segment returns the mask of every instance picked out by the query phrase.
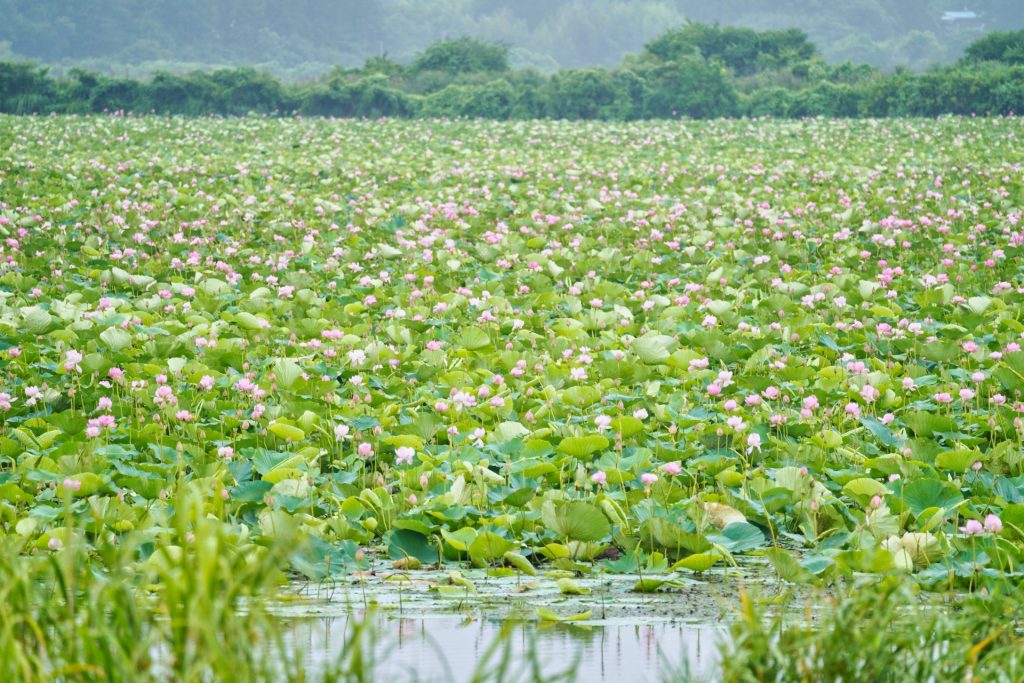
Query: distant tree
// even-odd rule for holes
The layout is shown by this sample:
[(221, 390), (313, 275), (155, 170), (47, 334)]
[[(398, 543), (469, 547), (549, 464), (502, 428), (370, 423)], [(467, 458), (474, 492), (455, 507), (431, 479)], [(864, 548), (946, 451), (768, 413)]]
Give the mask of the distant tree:
[(662, 60), (671, 61), (690, 55), (698, 55), (708, 60), (717, 59), (739, 75), (749, 75), (764, 69), (791, 66), (814, 57), (818, 52), (805, 33), (798, 29), (758, 32), (753, 29), (702, 24), (690, 21), (679, 28), (665, 33), (645, 46), (646, 52)]
[(28, 114), (52, 110), (57, 98), (57, 91), (54, 81), (48, 77), (46, 68), (38, 68), (33, 63), (0, 63), (0, 112), (18, 114)]
[(648, 87), (647, 113), (655, 117), (667, 117), (685, 116), (696, 118), (705, 118), (736, 115), (737, 111), (738, 95), (726, 71), (718, 61), (709, 62), (697, 56), (687, 56), (654, 67), (644, 74)]
[(509, 70), (508, 56), (509, 50), (507, 46), (493, 44), (468, 37), (435, 43), (422, 52), (412, 63), (411, 72), (416, 73), (434, 71), (454, 75), (484, 72), (505, 72)]
[(603, 69), (591, 68), (589, 69), (564, 69), (551, 76), (546, 89), (547, 112), (550, 117), (558, 119), (594, 119), (603, 117), (616, 100), (616, 91), (611, 72)]
[(993, 61), (1011, 64), (1024, 64), (1024, 30), (1017, 31), (996, 31), (988, 34), (968, 46), (965, 51), (967, 61)]

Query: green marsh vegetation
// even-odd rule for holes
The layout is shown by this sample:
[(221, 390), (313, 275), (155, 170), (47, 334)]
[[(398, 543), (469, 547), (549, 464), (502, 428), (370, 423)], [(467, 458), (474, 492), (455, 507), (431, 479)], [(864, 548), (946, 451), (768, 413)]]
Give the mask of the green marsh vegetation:
[[(2, 118), (0, 179), (0, 652), (8, 680), (309, 679), (281, 609), (299, 585), (344, 586), (354, 605), (371, 607), (379, 586), (473, 604), (485, 581), (503, 581), (525, 601), (527, 618), (564, 629), (599, 627), (601, 604), (628, 592), (658, 605), (679, 605), (711, 587), (734, 599), (721, 673), (731, 680), (856, 680), (856, 675), (1019, 679), (1017, 597), (1024, 537), (1020, 394), (1023, 389), (1020, 122), (1012, 118), (591, 123), (136, 118), (110, 117)], [(372, 668), (374, 628), (360, 625), (323, 676), (356, 681)], [(500, 639), (488, 668), (517, 665)]]

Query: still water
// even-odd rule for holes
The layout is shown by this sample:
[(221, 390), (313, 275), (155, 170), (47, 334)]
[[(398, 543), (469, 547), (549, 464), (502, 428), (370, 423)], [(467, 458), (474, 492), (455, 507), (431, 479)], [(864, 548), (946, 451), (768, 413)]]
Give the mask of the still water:
[[(474, 680), (474, 674), (490, 670), (486, 680), (521, 681), (548, 679), (583, 681), (654, 682), (669, 680), (714, 680), (718, 661), (718, 647), (726, 635), (724, 626), (675, 622), (632, 624), (605, 620), (577, 625), (454, 616), (450, 615), (403, 617), (356, 611), (352, 615), (300, 620), (293, 625), (292, 642), (302, 651), (311, 673), (322, 670), (338, 657), (357, 619), (371, 618), (376, 638), (368, 647), (375, 653), (371, 680), (461, 682)], [(501, 678), (493, 674), (504, 659), (508, 667)], [(566, 670), (574, 670), (574, 675), (558, 678)], [(502, 639), (503, 627), (508, 631)]]

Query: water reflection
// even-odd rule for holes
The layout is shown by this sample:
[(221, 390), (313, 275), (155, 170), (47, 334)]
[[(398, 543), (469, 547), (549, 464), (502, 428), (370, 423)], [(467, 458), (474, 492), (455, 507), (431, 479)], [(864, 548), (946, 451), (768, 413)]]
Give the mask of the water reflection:
[[(396, 618), (371, 613), (375, 629), (373, 680), (468, 682), (481, 667), (492, 671), (506, 658), (505, 681), (536, 680), (538, 672), (549, 678), (575, 665), (576, 676), (565, 680), (592, 681), (646, 681), (679, 680), (679, 671), (685, 667), (696, 680), (713, 680), (718, 658), (718, 645), (724, 637), (725, 628), (677, 622), (635, 624), (603, 622), (599, 625), (575, 625), (460, 618), (451, 615)], [(308, 619), (294, 623), (293, 640), (305, 655), (307, 665), (315, 673), (337, 658), (355, 621), (366, 617), (358, 613), (348, 617)], [(500, 639), (502, 628), (510, 629), (505, 639)], [(492, 647), (500, 640), (501, 648)]]

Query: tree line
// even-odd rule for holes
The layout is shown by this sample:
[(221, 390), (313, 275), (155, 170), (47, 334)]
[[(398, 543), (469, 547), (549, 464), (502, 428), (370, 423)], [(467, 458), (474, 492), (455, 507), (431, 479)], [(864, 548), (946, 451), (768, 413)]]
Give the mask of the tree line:
[(407, 64), (376, 56), (357, 68), (335, 67), (326, 77), (307, 83), (287, 83), (254, 68), (232, 68), (177, 74), (163, 72), (145, 80), (114, 77), (76, 68), (57, 79), (46, 68), (23, 62), (0, 62), (0, 112), (17, 114), (86, 113), (118, 111), (196, 116), (261, 114), (351, 117), (447, 117), (589, 119), (626, 120), (681, 117), (702, 118), (751, 116), (802, 117), (808, 116), (871, 117), (1024, 113), (1024, 31), (990, 33), (968, 46), (964, 57), (954, 64), (920, 73), (903, 68), (887, 73), (869, 65), (829, 64), (800, 29), (762, 31), (689, 22), (650, 41), (639, 54), (627, 55), (616, 68), (566, 68), (550, 73), (510, 67), (508, 47), (466, 37), (434, 43)]

